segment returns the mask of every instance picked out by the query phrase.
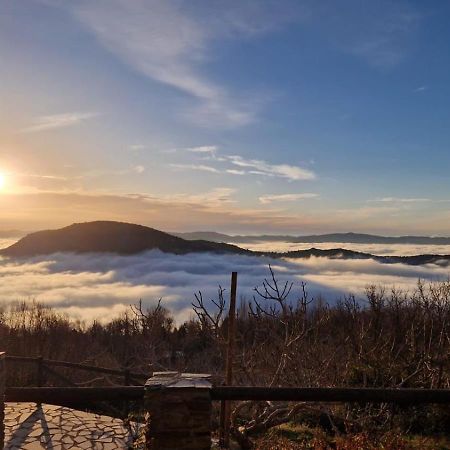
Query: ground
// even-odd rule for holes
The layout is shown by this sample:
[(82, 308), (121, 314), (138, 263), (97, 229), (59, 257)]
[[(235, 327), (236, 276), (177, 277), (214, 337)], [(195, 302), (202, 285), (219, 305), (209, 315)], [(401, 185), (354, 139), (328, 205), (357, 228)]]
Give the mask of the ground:
[(93, 414), (65, 407), (45, 404), (39, 405), (32, 403), (5, 403), (5, 450), (35, 450), (50, 449), (55, 450), (82, 449), (111, 450), (132, 448), (133, 431), (125, 426), (122, 420), (100, 415)]
[(338, 436), (332, 436), (328, 435), (322, 430), (318, 428), (312, 428), (296, 424), (286, 424), (275, 428), (259, 439), (256, 444), (256, 450), (304, 450), (308, 449), (313, 450), (450, 450), (450, 441), (448, 436), (426, 436), (408, 435), (393, 431), (378, 434), (368, 433), (343, 434)]

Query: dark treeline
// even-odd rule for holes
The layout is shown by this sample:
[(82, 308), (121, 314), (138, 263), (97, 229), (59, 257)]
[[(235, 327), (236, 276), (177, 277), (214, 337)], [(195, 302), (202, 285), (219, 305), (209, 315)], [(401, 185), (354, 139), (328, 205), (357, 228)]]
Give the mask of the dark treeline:
[[(419, 282), (415, 290), (408, 292), (371, 286), (367, 288), (365, 300), (349, 296), (329, 305), (324, 299), (309, 297), (304, 284), (298, 291), (289, 281), (281, 281), (270, 269), (270, 276), (255, 290), (253, 299), (241, 302), (236, 323), (235, 385), (312, 386), (450, 388), (450, 282), (426, 284)], [(135, 371), (146, 373), (162, 370), (177, 370), (189, 372), (205, 372), (220, 376), (223, 372), (226, 341), (228, 293), (219, 287), (217, 298), (205, 299), (199, 291), (193, 300), (194, 318), (178, 326), (162, 302), (146, 310), (140, 304), (131, 307), (119, 317), (106, 324), (97, 323), (85, 324), (70, 319), (38, 303), (22, 303), (6, 308), (0, 315), (0, 350), (12, 355), (38, 356), (116, 368), (128, 367)], [(329, 417), (336, 417), (333, 427), (340, 422), (367, 427), (370, 422), (383, 427), (394, 423), (409, 430), (449, 430), (450, 422), (448, 408), (422, 407), (403, 415), (388, 405), (335, 407), (327, 413)], [(236, 423), (235, 431), (242, 442), (262, 427), (265, 411), (254, 405), (238, 405), (233, 416)], [(15, 369), (9, 378), (9, 385), (33, 385), (34, 372), (24, 367)], [(275, 424), (293, 416), (293, 408), (288, 408), (282, 413), (274, 414)], [(78, 383), (92, 378), (92, 374), (70, 372), (71, 378)], [(247, 428), (239, 421), (251, 416), (252, 420)], [(105, 379), (100, 379), (97, 384), (105, 384)], [(112, 383), (120, 381), (107, 379)]]

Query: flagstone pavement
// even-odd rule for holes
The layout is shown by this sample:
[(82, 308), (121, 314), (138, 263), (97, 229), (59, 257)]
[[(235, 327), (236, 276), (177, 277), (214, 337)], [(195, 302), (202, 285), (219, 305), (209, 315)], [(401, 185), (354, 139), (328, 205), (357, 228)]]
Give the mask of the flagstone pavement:
[(5, 450), (36, 450), (49, 449), (54, 450), (79, 449), (83, 450), (92, 449), (100, 450), (131, 449), (133, 443), (132, 432), (123, 424), (122, 420), (106, 416), (93, 414), (65, 407), (45, 404), (38, 405), (34, 403), (5, 403)]

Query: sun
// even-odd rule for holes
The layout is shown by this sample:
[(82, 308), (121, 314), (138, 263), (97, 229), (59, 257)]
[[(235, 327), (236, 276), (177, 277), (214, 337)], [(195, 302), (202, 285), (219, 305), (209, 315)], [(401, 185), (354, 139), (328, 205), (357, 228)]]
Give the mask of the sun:
[(4, 174), (2, 173), (0, 173), (0, 190), (2, 190), (5, 186), (6, 182), (6, 178)]

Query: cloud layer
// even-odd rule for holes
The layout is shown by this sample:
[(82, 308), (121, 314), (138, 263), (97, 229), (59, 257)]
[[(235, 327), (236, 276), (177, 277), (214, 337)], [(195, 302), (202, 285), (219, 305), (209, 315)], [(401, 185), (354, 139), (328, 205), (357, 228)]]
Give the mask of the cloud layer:
[(374, 255), (387, 256), (409, 256), (430, 254), (439, 255), (450, 255), (450, 245), (443, 245), (397, 244), (378, 244), (374, 243), (370, 244), (358, 243), (327, 242), (299, 243), (280, 241), (257, 241), (251, 240), (247, 242), (240, 241), (238, 245), (249, 250), (262, 251), (284, 252), (309, 249), (313, 247), (319, 249), (332, 249), (341, 248)]
[(218, 285), (228, 289), (231, 271), (239, 271), (238, 295), (242, 299), (249, 299), (253, 294), (253, 288), (261, 283), (268, 274), (267, 265), (271, 263), (280, 280), (292, 280), (295, 284), (294, 291), (298, 294), (301, 281), (307, 282), (308, 290), (312, 296), (323, 295), (330, 303), (350, 292), (362, 296), (367, 284), (381, 284), (411, 289), (419, 279), (446, 279), (449, 270), (437, 266), (415, 267), (400, 264), (384, 265), (371, 260), (331, 260), (324, 258), (312, 258), (308, 260), (272, 260), (265, 258), (234, 255), (197, 254), (179, 255), (164, 254), (157, 250), (133, 256), (118, 256), (102, 254), (75, 255), (71, 254), (57, 254), (46, 257), (38, 257), (24, 261), (0, 260), (0, 302), (5, 305), (18, 300), (35, 299), (76, 317), (89, 321), (94, 319), (109, 320), (130, 305), (142, 299), (145, 305), (153, 305), (161, 296), (166, 307), (174, 313), (178, 321), (186, 320), (192, 314), (190, 305), (194, 292), (201, 290), (205, 298), (215, 298)]

